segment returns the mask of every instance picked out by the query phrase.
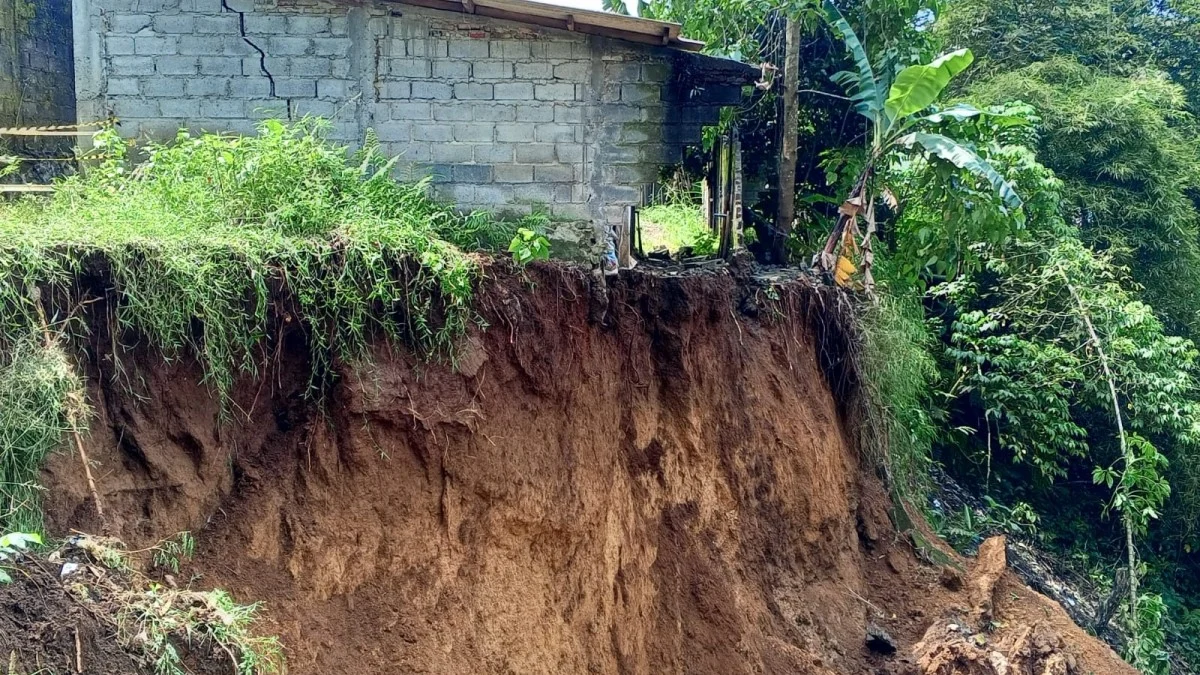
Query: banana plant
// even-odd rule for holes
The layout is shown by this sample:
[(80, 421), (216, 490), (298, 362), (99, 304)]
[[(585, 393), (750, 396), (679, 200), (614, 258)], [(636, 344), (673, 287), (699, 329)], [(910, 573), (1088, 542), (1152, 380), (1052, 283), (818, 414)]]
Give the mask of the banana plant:
[[(946, 53), (927, 64), (911, 65), (894, 74), (887, 72), (877, 74), (862, 43), (832, 0), (824, 0), (821, 9), (824, 19), (841, 38), (854, 63), (854, 69), (837, 73), (831, 78), (845, 90), (856, 111), (869, 121), (869, 144), (866, 161), (848, 197), (839, 208), (839, 216), (823, 248), (814, 258), (813, 265), (843, 286), (855, 270), (844, 251), (861, 246), (864, 285), (869, 289), (873, 286), (871, 271), (873, 263), (872, 242), (875, 232), (874, 206), (876, 199), (872, 193), (872, 179), (880, 163), (897, 152), (919, 152), (936, 161), (945, 161), (990, 183), (1001, 199), (1003, 206), (1019, 223), (1024, 220), (1023, 204), (1012, 184), (968, 146), (933, 130), (946, 120), (964, 121), (986, 113), (968, 105), (960, 104), (941, 111), (922, 115), (938, 100), (952, 79), (971, 65), (975, 58), (970, 50), (962, 49)], [(858, 221), (861, 215), (866, 221), (866, 231), (860, 235)], [(890, 201), (895, 199), (885, 188), (881, 193)]]

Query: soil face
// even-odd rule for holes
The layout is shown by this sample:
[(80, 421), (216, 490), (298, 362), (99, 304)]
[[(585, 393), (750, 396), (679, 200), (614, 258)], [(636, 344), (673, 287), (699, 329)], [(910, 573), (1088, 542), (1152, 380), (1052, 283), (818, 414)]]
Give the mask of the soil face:
[[(923, 667), (915, 649), (937, 622), (951, 615), (975, 632), (978, 588), (964, 563), (964, 583), (945, 582), (946, 571), (920, 562), (888, 523), (886, 491), (853, 446), (840, 402), (853, 385), (828, 308), (831, 297), (799, 282), (772, 293), (722, 274), (670, 279), (635, 272), (599, 296), (584, 272), (547, 265), (531, 267), (526, 280), (501, 274), (485, 283), (478, 301), (491, 328), (474, 333), (457, 367), (419, 363), (401, 350), (380, 349), (370, 367), (346, 371), (322, 408), (304, 398), (309, 376), (302, 335), (293, 327), (263, 362), (261, 379), (241, 384), (235, 400), (243, 422), (224, 424), (193, 363), (166, 365), (153, 353), (124, 354), (125, 373), (135, 372), (133, 392), (115, 383), (110, 337), (99, 333), (91, 348), (92, 400), (99, 412), (87, 447), (112, 529), (132, 546), (144, 546), (183, 530), (195, 532), (200, 553), (189, 571), (243, 601), (262, 600), (287, 649), (291, 673), (916, 673)], [(1011, 591), (992, 594), (989, 639), (1000, 645), (1008, 631), (1035, 624), (1061, 639), (1075, 672), (1134, 672), (1068, 621), (1059, 609), (1019, 586), (1001, 569), (989, 583)], [(64, 453), (46, 468), (51, 529), (99, 529), (78, 461)], [(898, 650), (889, 656), (866, 646), (871, 624), (886, 631)]]

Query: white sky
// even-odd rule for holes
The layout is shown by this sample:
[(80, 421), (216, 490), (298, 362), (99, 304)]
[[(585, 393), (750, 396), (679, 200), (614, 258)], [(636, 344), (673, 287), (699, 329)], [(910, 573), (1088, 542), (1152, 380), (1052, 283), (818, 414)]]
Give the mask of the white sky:
[[(601, 0), (545, 0), (546, 4), (550, 4), (585, 9), (595, 10), (599, 11), (603, 9)], [(543, 1), (541, 0), (533, 0), (536, 1)]]

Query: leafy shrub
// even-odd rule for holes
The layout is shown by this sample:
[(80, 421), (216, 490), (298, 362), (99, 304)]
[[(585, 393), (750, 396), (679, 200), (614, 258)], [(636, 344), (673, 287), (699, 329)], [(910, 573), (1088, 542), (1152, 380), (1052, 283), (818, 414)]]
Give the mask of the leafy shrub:
[(1130, 619), (1132, 639), (1126, 650), (1125, 656), (1130, 664), (1146, 675), (1168, 675), (1171, 671), (1169, 654), (1166, 650), (1167, 635), (1164, 627), (1167, 610), (1162, 597), (1156, 594), (1145, 594), (1140, 596), (1137, 605), (1137, 614)]
[[(42, 544), (41, 537), (34, 533), (25, 533), (15, 532), (0, 537), (0, 564), (13, 559), (32, 544)], [(8, 572), (0, 567), (0, 584), (11, 583), (12, 579)]]
[(550, 244), (547, 237), (533, 230), (526, 228), (520, 228), (511, 240), (508, 250), (513, 256), (514, 261), (519, 265), (524, 265), (532, 261), (549, 259), (550, 253)]

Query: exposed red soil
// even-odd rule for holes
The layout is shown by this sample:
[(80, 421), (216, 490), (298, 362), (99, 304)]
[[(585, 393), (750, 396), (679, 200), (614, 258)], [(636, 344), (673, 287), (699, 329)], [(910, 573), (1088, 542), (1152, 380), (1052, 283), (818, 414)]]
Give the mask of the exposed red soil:
[[(141, 351), (123, 358), (140, 375), (132, 395), (114, 383), (109, 338), (99, 333), (92, 347), (92, 399), (99, 411), (87, 446), (114, 532), (136, 547), (191, 529), (201, 549), (191, 571), (245, 601), (262, 600), (287, 648), (292, 673), (943, 673), (920, 662), (948, 621), (985, 637), (988, 644), (1026, 648), (1013, 634), (1027, 628), (1079, 673), (1133, 673), (1109, 649), (1074, 626), (1062, 611), (1000, 569), (949, 571), (920, 562), (888, 521), (889, 501), (869, 462), (859, 456), (840, 400), (854, 393), (840, 335), (823, 305), (834, 297), (793, 282), (778, 301), (724, 274), (672, 280), (636, 273), (597, 299), (584, 273), (547, 265), (530, 270), (532, 284), (504, 274), (485, 283), (479, 303), (492, 327), (474, 334), (458, 368), (420, 363), (401, 350), (380, 350), (370, 369), (344, 373), (322, 412), (302, 396), (309, 377), (302, 337), (293, 328), (268, 360), (263, 381), (241, 384), (235, 400), (248, 422), (223, 425), (193, 363), (166, 364)], [(50, 462), (48, 516), (54, 531), (99, 529), (78, 462), (65, 453)], [(865, 637), (870, 622), (887, 631), (899, 649), (890, 657), (868, 649)], [(990, 574), (992, 609), (984, 616), (978, 579)]]

